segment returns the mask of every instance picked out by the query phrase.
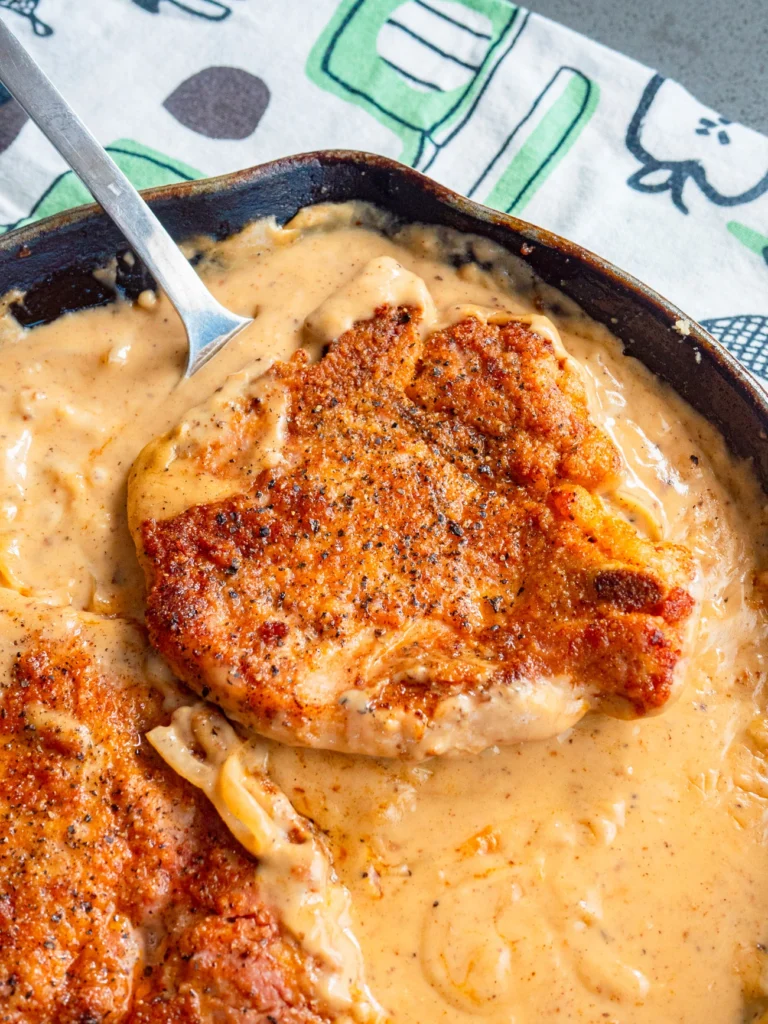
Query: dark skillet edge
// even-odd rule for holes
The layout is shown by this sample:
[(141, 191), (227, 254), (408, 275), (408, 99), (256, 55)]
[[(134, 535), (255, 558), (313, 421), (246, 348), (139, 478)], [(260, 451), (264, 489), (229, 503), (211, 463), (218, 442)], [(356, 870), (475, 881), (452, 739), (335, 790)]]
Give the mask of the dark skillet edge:
[[(155, 188), (143, 193), (177, 242), (201, 235), (228, 236), (252, 220), (271, 213), (282, 223), (302, 207), (316, 203), (362, 199), (388, 210), (401, 220), (443, 225), (492, 239), (526, 261), (539, 278), (563, 292), (620, 339), (628, 355), (635, 356), (719, 429), (734, 454), (751, 460), (763, 488), (768, 494), (768, 397), (735, 358), (697, 323), (650, 288), (593, 253), (550, 232), (464, 198), (406, 166), (378, 155), (338, 150), (296, 155), (218, 177)], [(18, 318), (29, 323), (49, 321), (64, 312), (110, 301), (113, 292), (92, 277), (92, 270), (130, 248), (96, 204), (59, 214), (0, 236), (0, 295), (15, 287), (28, 293)], [(142, 267), (118, 259), (118, 284), (133, 296), (151, 282)], [(680, 319), (690, 324), (690, 333), (684, 337), (674, 329)]]

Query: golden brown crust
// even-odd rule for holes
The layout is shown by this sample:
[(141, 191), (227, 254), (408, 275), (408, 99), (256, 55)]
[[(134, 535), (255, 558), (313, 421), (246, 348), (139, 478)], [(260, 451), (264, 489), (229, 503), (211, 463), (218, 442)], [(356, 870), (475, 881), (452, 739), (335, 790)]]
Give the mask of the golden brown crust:
[(12, 678), (0, 698), (3, 739), (0, 762), (0, 1020), (9, 1024), (109, 1022), (203, 1024), (214, 1020), (266, 1024), (273, 1019), (292, 1024), (318, 1024), (327, 1018), (315, 1013), (305, 992), (301, 956), (259, 897), (253, 861), (233, 839), (203, 796), (168, 769), (142, 737), (146, 730), (167, 719), (160, 695), (135, 679), (103, 674), (86, 640), (31, 641), (19, 653)]
[[(143, 553), (148, 572), (148, 623), (152, 641), (184, 679), (242, 721), (286, 740), (380, 753), (350, 736), (346, 695), (313, 695), (314, 681), (342, 673), (342, 691), (361, 689), (371, 696), (364, 711), (401, 706), (428, 728), (439, 707), (461, 693), (481, 699), (542, 678), (564, 678), (591, 702), (621, 713), (645, 714), (669, 700), (693, 602), (687, 591), (693, 564), (685, 550), (645, 540), (591, 493), (615, 480), (619, 457), (610, 440), (589, 421), (583, 386), (549, 340), (518, 321), (501, 326), (470, 319), (421, 342), (411, 309), (384, 309), (343, 336), (319, 364), (310, 366), (302, 352), (270, 372), (290, 396), (283, 463), (243, 481), (242, 494), (142, 525)], [(253, 409), (231, 454), (237, 463), (257, 432), (259, 409)]]
[(543, 496), (554, 483), (568, 481), (596, 491), (616, 480), (620, 469), (619, 454), (610, 439), (590, 421), (582, 380), (569, 361), (558, 357), (550, 340), (518, 320), (499, 326), (472, 317), (430, 336), (427, 350), (405, 392), (418, 407), (431, 414), (429, 424), (436, 437), (443, 438), (454, 453), (462, 453), (475, 472), (482, 466), (494, 477), (514, 481)]

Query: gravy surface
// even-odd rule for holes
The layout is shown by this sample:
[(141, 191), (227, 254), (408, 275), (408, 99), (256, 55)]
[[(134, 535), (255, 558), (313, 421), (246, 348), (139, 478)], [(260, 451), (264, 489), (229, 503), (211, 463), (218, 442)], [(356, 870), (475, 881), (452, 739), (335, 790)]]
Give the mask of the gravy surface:
[[(305, 319), (373, 259), (391, 257), (426, 283), (438, 317), (466, 304), (551, 316), (587, 381), (594, 416), (616, 441), (625, 459), (624, 511), (639, 527), (690, 546), (699, 564), (702, 612), (681, 699), (660, 717), (631, 723), (592, 715), (556, 739), (412, 765), (270, 745), (270, 772), (295, 806), (327, 832), (339, 875), (352, 894), (354, 926), (364, 954), (369, 986), (399, 1024), (460, 1024), (479, 1016), (493, 1024), (547, 1020), (656, 1024), (660, 1021), (738, 1023), (768, 1013), (768, 722), (764, 694), (768, 633), (761, 595), (765, 585), (765, 500), (746, 467), (735, 464), (712, 428), (622, 351), (613, 337), (531, 279), (522, 264), (485, 241), (416, 226), (385, 236), (375, 212), (351, 204), (303, 211), (285, 230), (261, 221), (223, 244), (204, 243), (203, 278), (223, 303), (256, 321), (192, 379), (180, 382), (185, 358), (183, 328), (164, 296), (134, 306), (122, 300), (24, 332), (6, 315), (0, 339), (0, 610), (25, 598), (43, 616), (45, 605), (70, 606), (101, 615), (142, 618), (143, 580), (126, 523), (126, 478), (139, 451), (214, 391), (228, 375), (254, 362), (264, 368), (306, 343), (318, 350), (326, 334), (372, 312), (370, 289), (344, 291), (304, 328)], [(14, 638), (0, 620), (0, 643), (9, 657)], [(108, 657), (136, 659), (117, 645)], [(466, 259), (469, 244), (487, 271)]]

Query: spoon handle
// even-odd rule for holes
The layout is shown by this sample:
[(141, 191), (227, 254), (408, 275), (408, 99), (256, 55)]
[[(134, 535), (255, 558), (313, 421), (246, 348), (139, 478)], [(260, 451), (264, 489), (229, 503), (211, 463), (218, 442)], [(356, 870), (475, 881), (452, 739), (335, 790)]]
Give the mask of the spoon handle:
[(214, 354), (234, 333), (250, 322), (227, 310), (214, 299), (170, 236), (127, 178), (64, 99), (57, 89), (0, 19), (0, 79), (30, 117), (47, 137), (121, 231), (173, 304), (184, 323), (189, 341), (188, 376)]

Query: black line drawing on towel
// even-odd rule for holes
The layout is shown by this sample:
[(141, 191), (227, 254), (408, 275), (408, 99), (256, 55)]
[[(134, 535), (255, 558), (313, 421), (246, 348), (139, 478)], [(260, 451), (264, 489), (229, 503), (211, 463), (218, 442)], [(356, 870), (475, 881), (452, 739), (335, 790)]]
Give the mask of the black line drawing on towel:
[(522, 8), (495, 0), (342, 0), (309, 56), (305, 70), (312, 83), (365, 110), (401, 139), (400, 160), (498, 209), (518, 213), (547, 180), (587, 126), (598, 104), (599, 85), (577, 68), (562, 64), (543, 39), (544, 27)]
[(42, 37), (50, 36), (54, 31), (52, 27), (37, 17), (36, 11), (39, 4), (40, 0), (0, 0), (0, 7), (16, 13), (28, 19), (35, 34)]
[[(573, 134), (578, 133), (594, 113), (599, 93), (596, 85), (576, 67), (560, 66), (543, 86), (528, 109), (510, 131), (501, 147), (466, 193), (469, 198), (476, 198), (487, 178), (502, 161), (515, 151), (518, 136), (524, 134), (530, 124), (536, 125), (537, 137), (517, 149), (517, 156), (499, 178), (492, 190), (485, 195), (482, 202), (507, 213), (518, 212), (570, 146)], [(545, 111), (545, 117), (537, 123), (540, 107)], [(560, 95), (560, 104), (553, 104), (552, 95)]]
[[(422, 0), (343, 0), (313, 49), (307, 65), (307, 74), (314, 83), (364, 108), (399, 135), (404, 145), (399, 159), (426, 172), (439, 149), (449, 141), (470, 117), (506, 54), (513, 47), (528, 17), (512, 4), (499, 4), (489, 0), (450, 4), (450, 21), (440, 9)], [(447, 52), (440, 30), (447, 28), (452, 32), (454, 52)]]
[[(676, 82), (656, 74), (648, 82), (628, 127), (625, 140), (628, 150), (643, 165), (626, 180), (630, 187), (641, 193), (669, 193), (675, 207), (685, 215), (689, 212), (684, 192), (689, 182), (713, 204), (728, 207), (751, 202), (768, 191), (768, 139), (764, 140), (764, 153), (759, 153), (760, 136), (739, 124), (731, 122), (702, 105)], [(758, 148), (757, 160), (763, 160), (760, 171), (753, 171)]]
[(168, 3), (188, 13), (209, 21), (221, 21), (227, 18), (232, 12), (230, 5), (219, 0), (132, 0), (132, 2), (142, 9), (154, 14), (161, 14), (161, 4)]
[(768, 315), (741, 315), (730, 317), (706, 319), (701, 321), (702, 326), (707, 330), (753, 373), (768, 379)]

